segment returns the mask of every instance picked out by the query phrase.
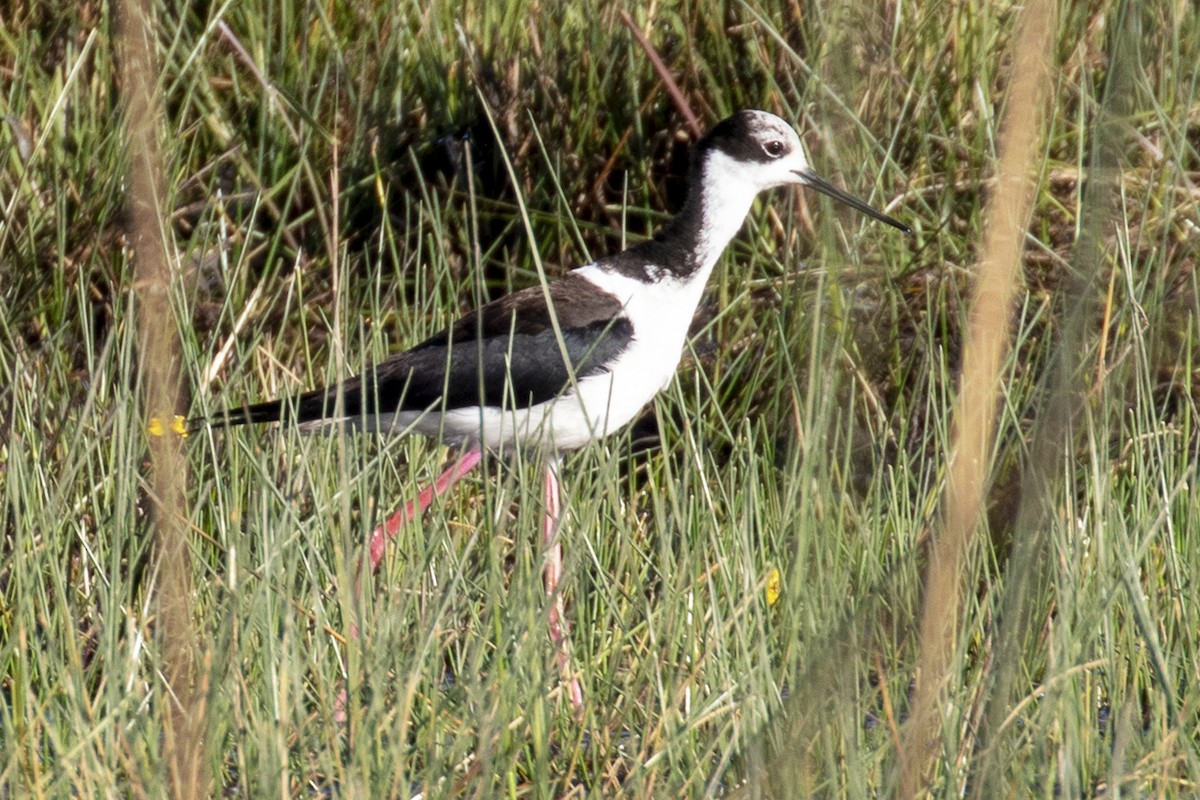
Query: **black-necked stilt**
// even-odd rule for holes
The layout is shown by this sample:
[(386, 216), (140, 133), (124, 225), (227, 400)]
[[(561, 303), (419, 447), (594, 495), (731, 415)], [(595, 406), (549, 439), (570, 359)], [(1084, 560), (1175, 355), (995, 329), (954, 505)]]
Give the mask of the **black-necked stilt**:
[[(462, 454), (436, 481), (374, 531), (369, 548), (370, 569), (375, 570), (391, 537), (481, 460), (483, 450), (530, 449), (546, 452), (544, 540), (548, 550), (544, 586), (553, 599), (549, 621), (561, 668), (569, 673), (566, 624), (557, 587), (561, 570), (558, 524), (561, 502), (555, 454), (582, 447), (623, 427), (668, 383), (680, 360), (688, 330), (706, 283), (722, 251), (741, 226), (757, 194), (789, 183), (809, 186), (907, 233), (908, 227), (829, 184), (811, 170), (796, 132), (783, 119), (766, 112), (746, 109), (722, 121), (694, 146), (689, 191), (683, 210), (652, 239), (572, 271), (548, 285), (530, 287), (487, 304), (409, 350), (393, 356), (341, 385), (341, 419), (333, 419), (338, 387), (321, 388), (292, 399), (277, 400), (232, 410), (216, 424), (242, 424), (285, 420), (300, 424), (343, 422), (376, 429), (417, 432), (463, 447)], [(569, 681), (569, 697), (575, 706), (583, 704), (578, 679)]]

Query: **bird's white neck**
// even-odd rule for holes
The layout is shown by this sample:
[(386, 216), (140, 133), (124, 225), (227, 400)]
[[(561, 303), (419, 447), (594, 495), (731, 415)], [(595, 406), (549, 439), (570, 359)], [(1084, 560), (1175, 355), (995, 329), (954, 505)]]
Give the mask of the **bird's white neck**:
[(681, 214), (694, 214), (697, 220), (690, 226), (696, 235), (692, 244), (696, 277), (702, 282), (706, 282), (719, 257), (742, 226), (760, 188), (744, 179), (743, 168), (729, 156), (717, 149), (706, 154), (701, 170), (700, 179), (690, 192), (688, 202)]
[(684, 207), (651, 239), (597, 263), (597, 268), (646, 284), (664, 280), (676, 286), (680, 284), (697, 287), (697, 293), (707, 281), (721, 254), (743, 224), (756, 194), (766, 187), (748, 177), (745, 166), (720, 150), (712, 149), (701, 154), (693, 166), (692, 181)]

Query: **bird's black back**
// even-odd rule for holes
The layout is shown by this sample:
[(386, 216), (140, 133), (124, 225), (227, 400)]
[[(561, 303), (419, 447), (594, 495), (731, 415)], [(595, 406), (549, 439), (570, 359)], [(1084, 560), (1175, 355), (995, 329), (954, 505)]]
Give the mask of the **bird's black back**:
[[(394, 355), (342, 383), (342, 413), (351, 419), (408, 411), (449, 410), (480, 406), (521, 408), (552, 400), (570, 387), (572, 372), (576, 380), (599, 373), (628, 346), (633, 336), (632, 324), (621, 314), (621, 303), (579, 275), (569, 274), (549, 285), (550, 297), (563, 339), (561, 348), (541, 286), (530, 287), (489, 303), (405, 352)], [(315, 389), (291, 399), (275, 400), (231, 410), (225, 419), (214, 421), (232, 425), (286, 420), (295, 423), (314, 422), (334, 416), (337, 386)], [(564, 349), (571, 365), (563, 361)]]

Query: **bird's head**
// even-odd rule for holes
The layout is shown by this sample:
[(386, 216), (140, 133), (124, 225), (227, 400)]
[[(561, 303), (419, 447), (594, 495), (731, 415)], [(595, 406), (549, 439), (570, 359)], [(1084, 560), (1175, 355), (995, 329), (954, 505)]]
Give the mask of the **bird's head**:
[(798, 135), (788, 123), (774, 114), (757, 110), (743, 110), (717, 124), (697, 145), (696, 155), (702, 162), (707, 181), (716, 186), (747, 183), (755, 193), (779, 186), (801, 184), (812, 188), (852, 207), (869, 216), (911, 234), (908, 227), (836, 187), (818, 175), (809, 165)]

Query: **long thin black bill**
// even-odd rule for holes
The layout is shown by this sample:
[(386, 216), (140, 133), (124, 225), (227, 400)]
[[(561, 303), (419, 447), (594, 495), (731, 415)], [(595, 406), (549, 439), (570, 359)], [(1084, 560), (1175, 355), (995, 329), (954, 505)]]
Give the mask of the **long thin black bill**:
[(843, 191), (819, 176), (811, 168), (796, 172), (806, 185), (816, 190), (850, 206), (874, 219), (894, 227), (908, 234), (912, 234), (912, 229), (882, 212), (877, 210), (863, 201)]

